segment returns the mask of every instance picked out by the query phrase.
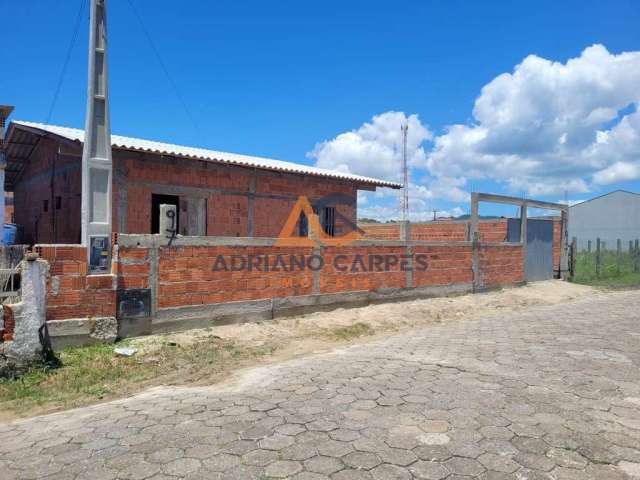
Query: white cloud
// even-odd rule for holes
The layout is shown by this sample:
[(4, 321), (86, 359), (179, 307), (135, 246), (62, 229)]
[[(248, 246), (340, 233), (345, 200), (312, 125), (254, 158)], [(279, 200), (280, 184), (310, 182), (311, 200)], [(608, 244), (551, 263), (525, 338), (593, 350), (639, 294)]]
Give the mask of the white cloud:
[(505, 183), (510, 191), (525, 191), (532, 196), (553, 195), (567, 190), (574, 193), (589, 192), (591, 182), (604, 184), (640, 178), (640, 116), (635, 110), (640, 102), (640, 52), (611, 54), (601, 45), (595, 45), (584, 50), (580, 56), (563, 63), (553, 62), (534, 55), (527, 56), (512, 72), (500, 75), (482, 88), (473, 110), (474, 123), (470, 125), (453, 125), (442, 135), (434, 138), (434, 148), (427, 159), (431, 175), (441, 178), (458, 177), (495, 180)]
[(594, 174), (594, 181), (599, 184), (605, 185), (632, 180), (640, 178), (640, 163), (636, 162), (636, 163), (625, 162), (621, 161), (622, 162), (617, 162), (610, 166), (604, 169), (599, 171)]
[[(400, 126), (409, 123), (408, 152), (410, 171), (410, 213), (413, 220), (429, 219), (433, 209), (443, 201), (464, 204), (469, 200), (468, 186), (488, 180), (497, 183), (509, 193), (534, 197), (551, 197), (568, 192), (574, 195), (588, 193), (602, 185), (640, 179), (640, 55), (640, 51), (612, 54), (603, 45), (593, 45), (565, 63), (555, 62), (530, 54), (510, 72), (499, 75), (483, 87), (475, 102), (472, 123), (448, 126), (442, 134), (435, 137), (417, 115), (391, 111), (376, 116), (356, 129), (317, 144), (307, 155), (317, 166), (401, 182), (402, 137)], [(385, 220), (399, 217), (399, 190), (380, 189), (359, 195), (360, 215)]]
[(408, 123), (407, 148), (409, 166), (426, 166), (426, 153), (423, 146), (424, 142), (433, 138), (432, 134), (427, 126), (423, 125), (417, 114), (407, 116), (401, 112), (390, 111), (373, 117), (372, 121), (365, 123), (356, 130), (339, 134), (333, 139), (316, 144), (314, 150), (308, 153), (308, 157), (315, 160), (318, 167), (331, 169), (383, 179), (397, 181), (401, 180), (402, 150), (402, 137), (401, 126)]
[[(358, 218), (373, 218), (384, 222), (389, 220), (393, 220), (397, 221), (401, 219), (401, 215), (398, 208), (393, 206), (376, 204), (358, 208)], [(414, 201), (414, 208), (411, 209), (409, 219), (412, 221), (427, 221), (433, 219), (433, 209), (423, 208), (418, 208)], [(456, 217), (465, 213), (463, 209), (459, 207), (455, 207), (450, 209), (437, 209), (437, 217), (441, 218), (452, 217)]]

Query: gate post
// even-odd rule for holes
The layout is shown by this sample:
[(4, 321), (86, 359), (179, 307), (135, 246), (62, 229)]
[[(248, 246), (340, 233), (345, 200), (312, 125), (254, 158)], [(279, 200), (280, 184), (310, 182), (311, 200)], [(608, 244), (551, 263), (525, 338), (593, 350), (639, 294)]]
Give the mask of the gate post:
[(49, 265), (46, 261), (33, 257), (22, 261), (20, 265), (21, 273), (21, 302), (8, 306), (12, 311), (14, 322), (14, 332), (11, 340), (0, 344), (0, 376), (7, 375), (12, 375), (21, 371), (42, 358), (42, 346), (40, 340), (39, 331), (46, 321), (46, 295), (47, 289), (46, 284)]
[(523, 265), (523, 276), (526, 283), (527, 277), (526, 261), (527, 257), (526, 255), (527, 249), (527, 225), (528, 205), (526, 201), (521, 204), (520, 208), (521, 226), (520, 239), (522, 247)]

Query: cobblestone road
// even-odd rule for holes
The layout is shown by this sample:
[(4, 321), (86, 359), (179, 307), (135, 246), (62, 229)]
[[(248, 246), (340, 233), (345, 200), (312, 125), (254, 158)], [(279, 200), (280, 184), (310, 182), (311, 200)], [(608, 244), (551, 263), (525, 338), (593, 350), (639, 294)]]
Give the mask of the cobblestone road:
[(454, 320), (373, 343), (252, 370), (237, 383), (220, 387), (158, 389), (133, 398), (0, 426), (0, 477), (4, 479), (143, 479), (294, 478), (298, 480), (391, 479), (611, 479), (640, 478), (640, 292), (602, 295), (561, 306), (532, 309), (500, 318), (470, 321)]

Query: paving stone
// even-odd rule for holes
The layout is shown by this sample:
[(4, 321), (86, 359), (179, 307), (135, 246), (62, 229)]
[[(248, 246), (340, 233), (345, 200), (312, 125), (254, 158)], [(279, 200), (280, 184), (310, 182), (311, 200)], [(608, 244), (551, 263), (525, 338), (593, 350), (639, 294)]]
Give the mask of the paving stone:
[(326, 476), (339, 471), (344, 468), (344, 464), (338, 459), (333, 457), (321, 456), (315, 456), (303, 462), (304, 469), (311, 472), (325, 474)]
[(366, 471), (355, 469), (345, 469), (331, 476), (331, 480), (372, 480), (373, 477), (371, 475), (368, 471)]
[(326, 475), (310, 472), (301, 472), (292, 477), (292, 480), (329, 480), (330, 477), (326, 476)]
[(479, 475), (485, 470), (483, 466), (477, 461), (472, 459), (460, 457), (454, 457), (444, 462), (445, 468), (454, 474), (458, 475), (475, 476)]
[(426, 433), (444, 433), (448, 431), (450, 426), (448, 422), (443, 420), (429, 420), (422, 423), (418, 426)]
[(508, 457), (494, 454), (490, 453), (486, 453), (478, 457), (477, 461), (481, 463), (488, 470), (498, 472), (508, 473), (512, 473), (516, 471), (521, 466), (512, 460)]
[(447, 447), (436, 445), (422, 445), (412, 450), (413, 452), (419, 459), (430, 462), (437, 461), (444, 461), (452, 457), (452, 453)]
[(428, 461), (419, 460), (410, 466), (409, 467), (410, 472), (418, 479), (427, 480), (439, 480), (443, 479), (449, 475), (449, 471), (439, 463)]
[(222, 453), (221, 454), (215, 455), (203, 461), (204, 467), (211, 471), (218, 472), (223, 472), (235, 467), (240, 464), (240, 456)]
[(378, 466), (371, 470), (371, 474), (375, 480), (410, 480), (412, 476), (405, 468), (395, 465), (387, 464), (383, 464)]
[(256, 466), (265, 466), (271, 463), (279, 458), (280, 456), (277, 451), (260, 449), (256, 449), (242, 456), (241, 459), (242, 463), (249, 465)]
[(268, 466), (265, 471), (265, 475), (268, 477), (279, 478), (287, 478), (292, 476), (302, 471), (302, 466), (299, 462), (293, 461), (276, 461)]
[(274, 435), (260, 440), (259, 444), (262, 449), (273, 450), (281, 450), (294, 444), (295, 442), (294, 438), (290, 436), (284, 435)]
[(199, 460), (190, 458), (181, 458), (168, 463), (162, 467), (163, 473), (174, 476), (184, 476), (197, 470), (201, 467), (201, 463)]
[(302, 461), (312, 457), (317, 454), (317, 450), (313, 447), (308, 444), (295, 444), (289, 447), (279, 451), (279, 455), (282, 459), (287, 460), (293, 460)]
[(168, 447), (156, 450), (149, 454), (147, 458), (153, 463), (167, 463), (183, 456), (184, 452), (180, 449), (176, 448)]
[(405, 466), (409, 465), (417, 460), (419, 458), (411, 450), (395, 449), (390, 448), (390, 449), (379, 451), (377, 453), (381, 460), (386, 463), (401, 466)]
[(119, 479), (134, 480), (142, 480), (147, 478), (151, 476), (160, 471), (160, 465), (150, 463), (144, 461), (131, 465), (121, 469), (117, 469)]
[(330, 440), (325, 442), (318, 445), (317, 450), (320, 455), (335, 457), (342, 457), (347, 454), (353, 451), (355, 449), (348, 443), (334, 440)]
[(160, 389), (115, 402), (0, 425), (0, 470), (3, 479), (45, 479), (49, 480), (179, 478), (198, 480), (293, 478), (297, 480), (427, 479), (536, 480), (626, 480), (640, 476), (640, 371), (636, 368), (640, 297), (635, 291), (596, 295), (565, 305), (524, 307), (517, 312), (473, 320), (460, 319), (434, 324), (364, 345), (355, 345), (338, 352), (295, 359), (274, 368), (268, 382), (246, 383), (231, 391), (205, 387)]
[(542, 471), (549, 471), (556, 465), (549, 457), (541, 455), (520, 452), (512, 458), (513, 460), (526, 469), (530, 469)]
[(565, 467), (575, 469), (583, 469), (588, 464), (588, 460), (578, 453), (573, 451), (555, 448), (551, 448), (546, 452), (546, 456), (556, 464), (561, 467)]
[(362, 452), (353, 452), (346, 455), (343, 459), (344, 463), (349, 466), (358, 469), (364, 469), (369, 470), (380, 464), (381, 462), (377, 455), (372, 453)]

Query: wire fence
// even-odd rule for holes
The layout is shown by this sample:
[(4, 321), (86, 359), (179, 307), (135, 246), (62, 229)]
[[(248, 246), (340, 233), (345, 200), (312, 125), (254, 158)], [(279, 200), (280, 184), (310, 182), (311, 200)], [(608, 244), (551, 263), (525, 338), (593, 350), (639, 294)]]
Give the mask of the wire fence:
[(612, 283), (627, 283), (640, 284), (640, 250), (639, 239), (623, 241), (619, 239), (606, 241), (600, 238), (581, 240), (574, 237), (571, 244), (570, 255), (570, 278), (577, 283), (600, 283), (608, 281)]

